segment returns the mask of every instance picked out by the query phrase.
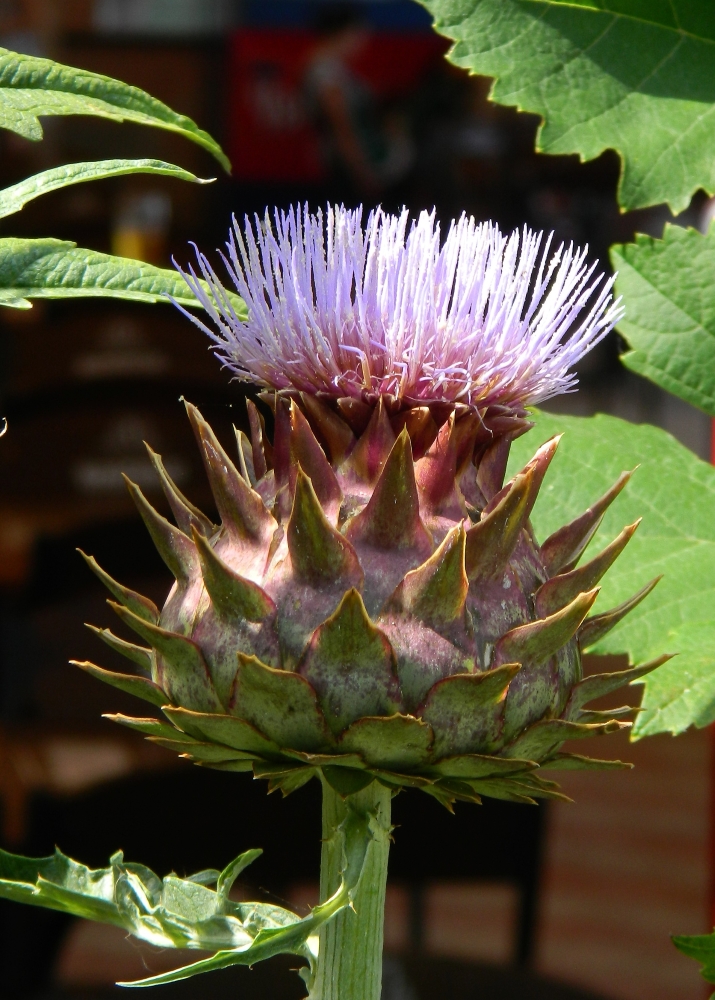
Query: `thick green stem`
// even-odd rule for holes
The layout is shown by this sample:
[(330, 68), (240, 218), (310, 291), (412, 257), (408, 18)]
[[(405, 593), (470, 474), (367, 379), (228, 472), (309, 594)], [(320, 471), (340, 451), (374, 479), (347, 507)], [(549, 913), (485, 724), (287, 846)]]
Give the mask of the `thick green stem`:
[(371, 828), (372, 836), (358, 888), (353, 897), (353, 908), (347, 907), (321, 929), (317, 969), (310, 1000), (380, 1000), (381, 994), (385, 895), (390, 838), (391, 792), (376, 781), (363, 790), (344, 799), (323, 780), (323, 836), (321, 860), (321, 901), (328, 899), (338, 888), (343, 864), (343, 839), (339, 828), (345, 819), (349, 808), (372, 815)]

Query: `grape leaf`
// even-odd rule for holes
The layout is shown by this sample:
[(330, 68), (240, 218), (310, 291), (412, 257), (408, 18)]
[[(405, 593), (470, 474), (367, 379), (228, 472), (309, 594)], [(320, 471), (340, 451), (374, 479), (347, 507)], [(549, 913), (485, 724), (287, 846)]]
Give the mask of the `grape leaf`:
[[(39, 239), (8, 238), (0, 238), (0, 306), (31, 308), (30, 298), (53, 299), (79, 297), (106, 297), (145, 302), (170, 302), (169, 296), (182, 305), (190, 307), (201, 306), (178, 272), (137, 261), (79, 248), (74, 243), (51, 238)], [(246, 316), (246, 308), (241, 297), (227, 291), (233, 306), (241, 316)]]
[(673, 629), (668, 638), (669, 648), (679, 651), (679, 655), (655, 671), (648, 679), (642, 703), (643, 711), (639, 718), (636, 733), (638, 737), (667, 732), (677, 735), (693, 725), (701, 729), (715, 721), (715, 671), (713, 667), (713, 651), (715, 647), (715, 622), (691, 622), (680, 628)]
[(687, 956), (693, 958), (702, 965), (701, 974), (708, 982), (715, 983), (715, 932), (707, 935), (676, 936), (672, 939), (677, 949)]
[(131, 174), (144, 173), (167, 176), (201, 184), (212, 182), (199, 177), (181, 167), (156, 159), (113, 159), (68, 164), (46, 170), (0, 191), (0, 219), (20, 211), (30, 201), (44, 194), (82, 182)]
[(628, 653), (633, 662), (647, 661), (667, 652), (681, 654), (646, 678), (645, 710), (635, 724), (635, 737), (662, 731), (680, 732), (692, 724), (705, 725), (713, 712), (713, 687), (709, 679), (715, 672), (715, 628), (709, 627), (715, 596), (715, 469), (692, 454), (666, 432), (649, 425), (635, 425), (611, 416), (574, 417), (536, 412), (536, 429), (513, 443), (510, 474), (525, 464), (540, 443), (557, 433), (565, 433), (544, 483), (532, 517), (539, 541), (582, 512), (608, 489), (622, 471), (638, 467), (631, 481), (609, 509), (583, 560), (589, 559), (604, 548), (626, 524), (644, 518), (636, 534), (603, 579), (596, 612), (619, 605), (657, 575), (665, 575), (655, 591), (591, 650), (601, 654)]
[(628, 367), (715, 417), (715, 226), (706, 237), (697, 230), (666, 225), (662, 241), (638, 234), (634, 243), (614, 247), (610, 250), (612, 266), (618, 271), (617, 292), (624, 297), (626, 316), (617, 327), (632, 349), (621, 357)]
[(49, 59), (21, 54), (0, 48), (0, 126), (31, 140), (40, 141), (44, 135), (39, 119), (42, 115), (91, 115), (120, 121), (129, 121), (175, 132), (203, 147), (220, 162), (226, 171), (230, 173), (230, 162), (216, 141), (189, 118), (174, 111), (142, 90), (106, 76), (61, 64)]
[(420, 0), (434, 17), (436, 30), (456, 42), (448, 56), (456, 65), (495, 79), (491, 94), (494, 101), (542, 116), (536, 148), (550, 154), (578, 153), (582, 160), (593, 159), (609, 148), (617, 150), (623, 160), (618, 199), (625, 210), (667, 202), (675, 213), (685, 208), (696, 189), (715, 190), (715, 6), (708, 0)]

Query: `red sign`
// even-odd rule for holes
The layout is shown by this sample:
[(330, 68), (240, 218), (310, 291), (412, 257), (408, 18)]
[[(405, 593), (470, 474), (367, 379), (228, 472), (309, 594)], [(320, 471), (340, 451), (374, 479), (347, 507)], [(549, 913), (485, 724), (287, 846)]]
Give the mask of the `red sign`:
[[(284, 182), (314, 182), (324, 180), (328, 173), (311, 95), (311, 82), (319, 72), (324, 43), (320, 36), (305, 30), (246, 30), (236, 32), (231, 41), (229, 153), (236, 177), (242, 180)], [(368, 34), (338, 69), (378, 101), (396, 99), (408, 95), (445, 51), (445, 41), (430, 33), (381, 32)], [(331, 70), (335, 70), (336, 59), (331, 58)]]

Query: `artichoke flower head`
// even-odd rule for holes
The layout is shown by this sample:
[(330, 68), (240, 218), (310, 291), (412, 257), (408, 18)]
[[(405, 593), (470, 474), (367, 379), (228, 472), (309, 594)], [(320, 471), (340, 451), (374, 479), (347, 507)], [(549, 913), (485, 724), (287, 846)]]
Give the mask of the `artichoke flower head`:
[[(131, 482), (129, 488), (160, 553), (177, 580), (162, 609), (117, 583), (88, 559), (115, 597), (114, 610), (144, 643), (130, 644), (103, 629), (98, 635), (140, 669), (120, 675), (86, 663), (80, 667), (161, 707), (165, 720), (113, 717), (204, 766), (253, 773), (289, 793), (320, 772), (343, 795), (377, 781), (393, 789), (416, 786), (450, 807), (455, 800), (479, 801), (481, 794), (523, 802), (560, 794), (544, 769), (613, 766), (560, 749), (566, 740), (620, 730), (628, 711), (589, 712), (587, 703), (649, 672), (657, 662), (583, 679), (580, 655), (651, 591), (655, 580), (618, 608), (590, 616), (599, 581), (638, 526), (628, 526), (591, 561), (579, 562), (605, 511), (628, 481), (627, 472), (579, 518), (538, 543), (528, 520), (559, 440), (545, 442), (522, 471), (504, 484), (510, 442), (530, 428), (526, 407), (575, 388), (573, 366), (623, 315), (611, 285), (580, 249), (559, 247), (526, 229), (505, 238), (496, 225), (463, 217), (451, 225), (443, 244), (434, 213), (410, 219), (374, 210), (363, 227), (361, 212), (330, 206), (324, 215), (297, 209), (233, 228), (223, 261), (248, 313), (238, 316), (205, 256), (197, 255), (208, 293), (192, 268), (185, 278), (216, 326), (212, 330), (187, 313), (213, 340), (218, 357), (240, 378), (259, 384), (264, 411), (248, 401), (249, 438), (240, 431), (231, 457), (195, 408), (187, 406), (221, 521), (216, 526), (176, 489), (156, 454), (149, 452), (177, 523), (162, 518)], [(269, 443), (265, 416), (275, 428)]]

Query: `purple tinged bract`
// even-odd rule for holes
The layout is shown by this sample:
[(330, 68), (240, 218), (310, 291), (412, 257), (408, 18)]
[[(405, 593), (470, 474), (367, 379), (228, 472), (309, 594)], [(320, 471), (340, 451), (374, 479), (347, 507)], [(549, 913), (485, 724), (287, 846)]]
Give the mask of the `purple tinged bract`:
[(369, 399), (388, 394), (405, 403), (440, 401), (487, 407), (494, 404), (523, 407), (575, 389), (574, 365), (611, 330), (625, 312), (612, 293), (613, 282), (587, 260), (587, 250), (563, 245), (550, 254), (552, 238), (525, 228), (506, 237), (493, 222), (478, 223), (465, 215), (452, 223), (442, 246), (434, 209), (410, 222), (407, 209), (394, 216), (376, 208), (362, 226), (362, 211), (329, 205), (325, 214), (298, 207), (247, 223), (243, 234), (235, 220), (223, 259), (235, 288), (248, 307), (248, 318), (239, 317), (208, 259), (197, 251), (199, 269), (211, 290), (209, 295), (192, 267), (183, 276), (216, 325), (217, 332), (186, 313), (216, 343), (218, 356), (240, 377), (266, 387)]

